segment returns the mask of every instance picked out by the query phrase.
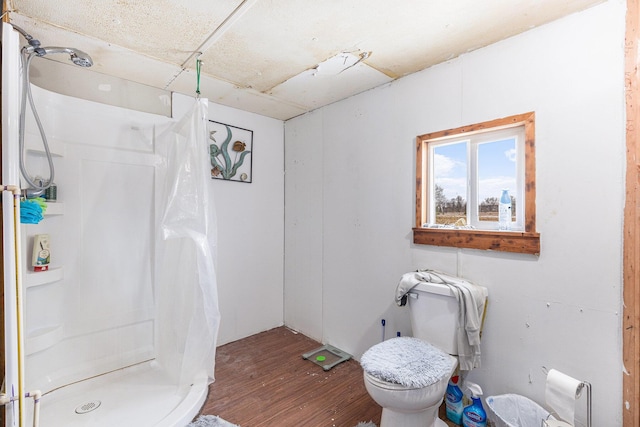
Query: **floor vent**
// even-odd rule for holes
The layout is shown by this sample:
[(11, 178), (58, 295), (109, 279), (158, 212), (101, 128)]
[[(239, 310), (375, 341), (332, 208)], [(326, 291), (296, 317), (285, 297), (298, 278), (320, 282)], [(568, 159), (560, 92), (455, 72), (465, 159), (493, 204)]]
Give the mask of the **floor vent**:
[(93, 400), (93, 401), (88, 402), (78, 406), (75, 410), (75, 413), (80, 414), (84, 414), (92, 411), (96, 409), (101, 405), (101, 401), (97, 400)]

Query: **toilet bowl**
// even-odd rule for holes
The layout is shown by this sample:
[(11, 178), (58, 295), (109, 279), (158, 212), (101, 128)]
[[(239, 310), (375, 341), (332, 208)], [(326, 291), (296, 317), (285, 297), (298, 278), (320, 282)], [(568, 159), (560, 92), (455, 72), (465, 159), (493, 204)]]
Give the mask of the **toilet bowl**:
[[(461, 306), (451, 284), (455, 279), (444, 274), (430, 271), (407, 274), (411, 285), (408, 291), (402, 290), (403, 280), (398, 287), (408, 304), (409, 308), (413, 337), (403, 337), (387, 340), (373, 346), (363, 354), (360, 362), (364, 372), (365, 387), (373, 399), (383, 408), (380, 427), (446, 427), (445, 423), (437, 418), (439, 408), (444, 398), (449, 379), (454, 373), (458, 365), (458, 333), (464, 333), (465, 328), (460, 328), (459, 322)], [(469, 307), (477, 307), (481, 316), (488, 293), (485, 288), (465, 282), (464, 287), (485, 300), (481, 305), (473, 304)], [(417, 275), (426, 280), (416, 283), (410, 281)], [(443, 283), (437, 283), (429, 276), (433, 276)]]
[(457, 365), (457, 359), (419, 339), (404, 337), (391, 339), (372, 347), (363, 356), (361, 362), (364, 372), (365, 387), (374, 401), (383, 408), (380, 427), (446, 427), (445, 423), (437, 418), (438, 411), (444, 397), (449, 379), (454, 372)]

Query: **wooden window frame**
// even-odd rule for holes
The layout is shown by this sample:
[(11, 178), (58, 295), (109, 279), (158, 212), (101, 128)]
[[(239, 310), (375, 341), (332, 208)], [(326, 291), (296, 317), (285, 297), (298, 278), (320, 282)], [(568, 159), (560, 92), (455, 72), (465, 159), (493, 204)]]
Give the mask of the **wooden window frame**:
[(640, 6), (637, 0), (627, 0), (625, 50), (625, 71), (624, 75), (626, 114), (626, 178), (625, 185), (626, 191), (624, 213), (623, 282), (623, 312), (622, 327), (623, 349), (623, 389), (622, 410), (624, 427), (636, 427), (640, 425), (640, 270), (640, 139), (638, 131), (640, 120), (640, 77), (638, 72), (640, 37)]
[[(418, 244), (501, 251), (540, 255), (540, 235), (536, 231), (536, 197), (535, 174), (535, 112), (526, 113), (457, 128), (420, 135), (416, 137), (416, 224), (413, 233), (414, 243)], [(426, 167), (427, 146), (429, 142), (447, 137), (471, 134), (508, 128), (524, 125), (525, 139), (525, 214), (524, 231), (504, 231), (492, 230), (425, 228), (421, 226), (427, 221), (427, 203), (429, 199), (427, 192), (427, 184), (423, 185), (423, 180), (427, 180)]]

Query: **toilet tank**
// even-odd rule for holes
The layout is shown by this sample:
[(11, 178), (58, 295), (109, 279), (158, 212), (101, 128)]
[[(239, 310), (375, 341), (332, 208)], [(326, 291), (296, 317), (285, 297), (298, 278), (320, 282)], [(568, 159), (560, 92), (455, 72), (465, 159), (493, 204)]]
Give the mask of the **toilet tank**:
[(448, 286), (442, 284), (421, 282), (408, 293), (408, 304), (410, 312), (413, 336), (426, 341), (453, 356), (458, 354), (457, 338), (458, 328), (458, 318), (459, 307), (456, 297)]

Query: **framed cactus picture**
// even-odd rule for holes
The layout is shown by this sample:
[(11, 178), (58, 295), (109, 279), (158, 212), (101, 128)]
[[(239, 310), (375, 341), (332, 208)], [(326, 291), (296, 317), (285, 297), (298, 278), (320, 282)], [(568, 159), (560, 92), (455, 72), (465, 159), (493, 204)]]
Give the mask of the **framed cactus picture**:
[(211, 178), (216, 179), (248, 183), (252, 182), (253, 135), (253, 131), (209, 120), (209, 149), (211, 168)]

